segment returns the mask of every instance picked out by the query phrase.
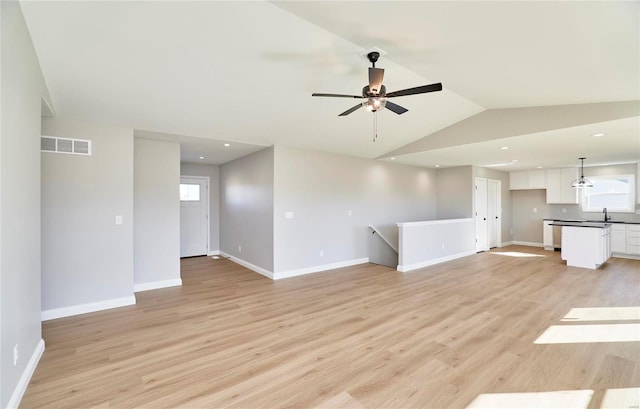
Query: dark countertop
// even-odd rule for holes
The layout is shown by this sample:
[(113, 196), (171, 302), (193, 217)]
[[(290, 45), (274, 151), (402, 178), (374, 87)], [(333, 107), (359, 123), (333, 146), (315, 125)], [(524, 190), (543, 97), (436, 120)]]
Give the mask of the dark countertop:
[[(542, 220), (558, 222), (579, 223), (605, 223), (603, 220), (586, 220), (564, 219), (554, 219), (546, 218)], [(613, 224), (640, 224), (640, 221), (616, 221), (610, 220), (606, 222), (606, 223)]]
[(604, 228), (612, 226), (610, 223), (598, 222), (590, 223), (592, 222), (579, 222), (561, 221), (557, 221), (549, 225), (554, 226), (572, 227), (595, 228)]

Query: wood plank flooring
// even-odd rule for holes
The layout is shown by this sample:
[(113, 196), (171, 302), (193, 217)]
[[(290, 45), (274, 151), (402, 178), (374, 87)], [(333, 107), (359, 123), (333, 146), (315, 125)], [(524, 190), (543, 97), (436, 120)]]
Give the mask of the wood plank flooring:
[[(640, 385), (640, 333), (634, 342), (534, 343), (549, 327), (610, 324), (625, 325), (640, 323), (640, 319), (609, 319), (605, 321), (561, 321), (572, 308), (640, 307), (640, 261), (613, 258), (600, 271), (566, 267), (557, 253), (529, 247), (509, 246), (404, 274), (372, 263), (273, 282), (225, 259), (197, 258), (182, 260), (182, 287), (136, 293), (137, 305), (45, 322), (42, 329), (47, 348), (24, 397), (20, 408), (467, 408), (479, 395), (594, 390), (586, 408), (599, 408), (608, 390), (627, 389), (626, 403)], [(536, 407), (546, 407), (542, 399)]]

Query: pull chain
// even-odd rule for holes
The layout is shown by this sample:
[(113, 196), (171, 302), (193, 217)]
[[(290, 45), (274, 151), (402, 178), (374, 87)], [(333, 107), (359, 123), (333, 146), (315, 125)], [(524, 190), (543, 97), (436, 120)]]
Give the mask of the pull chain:
[(377, 112), (373, 112), (373, 142), (376, 142), (377, 136)]

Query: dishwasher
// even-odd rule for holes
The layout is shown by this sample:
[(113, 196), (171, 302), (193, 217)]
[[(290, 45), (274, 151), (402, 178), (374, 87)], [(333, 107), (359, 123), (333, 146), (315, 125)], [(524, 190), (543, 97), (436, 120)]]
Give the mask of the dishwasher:
[(562, 226), (553, 226), (553, 247), (555, 251), (559, 251), (561, 250), (562, 238)]

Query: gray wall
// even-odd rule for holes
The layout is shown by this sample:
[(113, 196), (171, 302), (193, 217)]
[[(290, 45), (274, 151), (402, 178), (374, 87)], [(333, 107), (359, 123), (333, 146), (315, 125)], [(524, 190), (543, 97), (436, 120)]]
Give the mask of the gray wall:
[(179, 194), (180, 172), (180, 143), (134, 138), (134, 242), (133, 246), (134, 258), (134, 284), (138, 285), (180, 279), (180, 205)]
[[(384, 231), (386, 236), (397, 242), (397, 229), (394, 223), (434, 219), (436, 215), (436, 192), (435, 171), (427, 169), (341, 155), (275, 146), (275, 183), (274, 228), (275, 237), (274, 266), (276, 273), (368, 257), (368, 225), (373, 225)], [(293, 212), (293, 219), (285, 218), (285, 212)]]
[(500, 180), (501, 182), (501, 204), (502, 208), (501, 231), (501, 239), (503, 243), (513, 240), (513, 209), (511, 197), (511, 192), (509, 189), (509, 173), (507, 172), (486, 168), (473, 166), (474, 177), (481, 177), (489, 179)]
[[(42, 310), (48, 310), (133, 296), (133, 129), (68, 120), (44, 118), (42, 126), (42, 135), (87, 139), (92, 141), (92, 156), (85, 156), (42, 152)], [(115, 215), (123, 216), (123, 225), (115, 225)]]
[(436, 210), (437, 219), (444, 219), (467, 218), (472, 217), (473, 213), (473, 195), (474, 185), (473, 170), (471, 166), (462, 166), (453, 168), (437, 169), (436, 193), (437, 197)]
[[(49, 98), (36, 55), (18, 2), (1, 1), (0, 6), (0, 58), (1, 62), (0, 77), (0, 262), (0, 408), (7, 406), (25, 369), (41, 338), (40, 309), (40, 266), (41, 262), (40, 249), (41, 236), (40, 229), (40, 121), (42, 97)], [(19, 345), (19, 357), (17, 365), (13, 365), (13, 345)]]
[(224, 164), (220, 168), (220, 251), (243, 260), (268, 271), (273, 271), (274, 263), (274, 148), (268, 148)]
[(209, 177), (209, 184), (210, 198), (209, 202), (210, 210), (210, 251), (212, 252), (220, 249), (219, 219), (220, 209), (220, 166), (216, 165), (210, 165), (186, 163), (180, 163), (181, 169), (180, 174), (184, 176), (198, 176)]
[[(543, 219), (549, 218), (551, 205), (546, 204), (546, 190), (542, 189), (534, 190), (515, 190), (511, 191), (513, 211), (513, 240), (523, 242), (541, 244), (543, 243)], [(535, 208), (538, 212), (533, 212)]]

